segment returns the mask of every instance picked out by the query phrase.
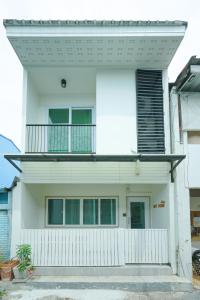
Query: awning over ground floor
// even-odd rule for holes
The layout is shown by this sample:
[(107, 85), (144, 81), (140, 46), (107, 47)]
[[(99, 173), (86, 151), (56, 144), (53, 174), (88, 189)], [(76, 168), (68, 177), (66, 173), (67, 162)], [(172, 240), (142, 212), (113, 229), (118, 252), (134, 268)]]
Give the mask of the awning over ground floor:
[(29, 162), (138, 162), (136, 161), (145, 162), (169, 162), (170, 164), (171, 181), (174, 182), (174, 178), (173, 173), (174, 169), (178, 166), (185, 157), (185, 155), (179, 155), (171, 154), (167, 155), (163, 154), (145, 154), (123, 155), (108, 155), (86, 154), (80, 154), (82, 155), (76, 154), (30, 154), (18, 155), (8, 154), (3, 156), (18, 170), (21, 172), (23, 171), (19, 167), (14, 161)]

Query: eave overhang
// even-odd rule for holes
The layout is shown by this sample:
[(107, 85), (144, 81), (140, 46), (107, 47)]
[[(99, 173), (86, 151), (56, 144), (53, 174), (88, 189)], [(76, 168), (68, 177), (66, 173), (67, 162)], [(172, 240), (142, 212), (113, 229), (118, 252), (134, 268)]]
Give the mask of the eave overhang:
[(147, 154), (125, 155), (107, 155), (85, 154), (81, 155), (71, 154), (73, 155), (67, 154), (32, 154), (18, 155), (8, 154), (3, 156), (14, 166), (21, 172), (23, 171), (16, 165), (14, 161), (27, 162), (138, 162), (136, 161), (145, 162), (166, 162), (170, 163), (171, 182), (174, 182), (174, 178), (173, 173), (174, 170), (181, 162), (186, 156), (184, 155), (179, 155), (171, 154), (167, 155), (163, 154)]
[(184, 92), (188, 93), (193, 92), (200, 92), (200, 58), (195, 57), (197, 56), (192, 56), (182, 71), (177, 78), (173, 86), (175, 86), (178, 93)]
[(187, 25), (185, 21), (67, 21), (59, 21), (9, 20), (4, 20), (7, 36), (22, 64), (26, 67), (45, 66), (94, 66), (119, 66), (151, 68), (157, 68), (162, 69), (167, 68), (184, 36)]
[(182, 26), (182, 25), (187, 27), (187, 22), (178, 20), (172, 21), (162, 21), (156, 20), (158, 21), (154, 21), (146, 20), (148, 21), (140, 20), (87, 20), (27, 20), (9, 19), (5, 19), (4, 18), (3, 23), (5, 27), (12, 26), (51, 26), (55, 27), (66, 26), (85, 26), (89, 27), (92, 26), (101, 26), (99, 27), (106, 26), (150, 26), (148, 25), (157, 26)]

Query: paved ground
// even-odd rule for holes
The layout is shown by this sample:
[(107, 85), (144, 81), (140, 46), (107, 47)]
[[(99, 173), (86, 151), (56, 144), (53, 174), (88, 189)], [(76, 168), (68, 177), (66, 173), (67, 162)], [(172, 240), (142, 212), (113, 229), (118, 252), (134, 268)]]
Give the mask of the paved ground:
[(7, 296), (3, 296), (2, 300), (200, 300), (200, 277), (195, 277), (193, 282), (194, 284), (194, 289), (190, 291), (186, 292), (149, 292), (137, 293), (133, 291), (104, 289), (61, 289), (57, 288), (57, 289), (52, 288), (53, 280), (49, 281), (49, 288), (37, 288), (30, 285), (24, 284), (16, 284), (0, 282), (0, 289), (6, 288), (4, 289), (7, 290)]
[(54, 282), (63, 283), (77, 283), (75, 282), (82, 283), (106, 283), (114, 283), (112, 282), (119, 283), (161, 283), (159, 282), (166, 283), (186, 283), (190, 282), (186, 279), (175, 275), (165, 276), (118, 276), (114, 275), (116, 276), (33, 276), (29, 282), (32, 283), (56, 283)]
[(192, 292), (179, 292), (173, 293), (174, 292), (168, 293), (157, 292), (147, 293), (138, 293), (121, 291), (107, 290), (37, 290), (39, 289), (29, 290), (20, 289), (16, 291), (9, 291), (8, 295), (2, 298), (8, 300), (105, 300), (164, 300), (200, 300), (200, 291), (195, 290)]

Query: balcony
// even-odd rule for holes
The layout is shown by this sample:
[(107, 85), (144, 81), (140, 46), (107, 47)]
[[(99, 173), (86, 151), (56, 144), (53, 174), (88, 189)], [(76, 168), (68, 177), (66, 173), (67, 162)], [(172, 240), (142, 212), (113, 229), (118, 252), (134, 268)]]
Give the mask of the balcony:
[(96, 133), (96, 125), (77, 125), (61, 124), (57, 125), (37, 124), (27, 124), (26, 127), (26, 153), (95, 153), (95, 149), (96, 139), (95, 137)]

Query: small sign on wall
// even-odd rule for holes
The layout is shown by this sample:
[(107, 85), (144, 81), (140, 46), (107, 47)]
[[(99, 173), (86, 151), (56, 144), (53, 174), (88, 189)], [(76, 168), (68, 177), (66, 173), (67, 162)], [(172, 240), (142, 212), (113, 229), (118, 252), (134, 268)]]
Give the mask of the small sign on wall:
[(156, 204), (158, 203), (154, 203), (153, 205), (153, 208), (164, 208), (165, 206), (165, 201), (161, 200), (160, 203)]

